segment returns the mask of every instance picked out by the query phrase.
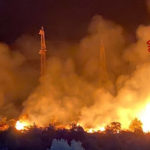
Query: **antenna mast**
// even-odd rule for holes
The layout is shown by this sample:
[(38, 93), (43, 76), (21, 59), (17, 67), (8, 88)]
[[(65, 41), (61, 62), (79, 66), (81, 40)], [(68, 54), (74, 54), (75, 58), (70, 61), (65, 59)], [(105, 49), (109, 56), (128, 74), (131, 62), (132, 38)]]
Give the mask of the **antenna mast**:
[(44, 27), (42, 26), (39, 33), (41, 36), (41, 48), (39, 52), (39, 53), (41, 56), (41, 76), (43, 76), (45, 74), (46, 70), (46, 51), (47, 53), (46, 47), (45, 36)]

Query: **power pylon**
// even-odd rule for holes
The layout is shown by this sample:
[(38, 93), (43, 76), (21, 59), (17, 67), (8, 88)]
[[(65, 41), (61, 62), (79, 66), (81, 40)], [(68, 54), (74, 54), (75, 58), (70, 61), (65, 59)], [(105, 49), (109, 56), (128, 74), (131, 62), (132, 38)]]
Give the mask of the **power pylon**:
[(44, 29), (43, 26), (42, 26), (39, 33), (41, 36), (41, 48), (39, 52), (39, 53), (41, 56), (41, 76), (43, 76), (45, 74), (46, 70), (46, 52), (47, 52), (46, 48), (45, 35)]

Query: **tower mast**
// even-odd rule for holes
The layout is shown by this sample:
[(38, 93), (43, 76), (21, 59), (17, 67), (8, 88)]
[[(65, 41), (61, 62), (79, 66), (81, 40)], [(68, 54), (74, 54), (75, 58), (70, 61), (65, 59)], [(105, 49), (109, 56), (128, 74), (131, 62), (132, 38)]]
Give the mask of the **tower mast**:
[(39, 33), (41, 37), (41, 48), (39, 52), (39, 53), (41, 57), (41, 75), (42, 77), (45, 73), (46, 69), (46, 51), (47, 53), (46, 47), (45, 36), (44, 27), (42, 26)]

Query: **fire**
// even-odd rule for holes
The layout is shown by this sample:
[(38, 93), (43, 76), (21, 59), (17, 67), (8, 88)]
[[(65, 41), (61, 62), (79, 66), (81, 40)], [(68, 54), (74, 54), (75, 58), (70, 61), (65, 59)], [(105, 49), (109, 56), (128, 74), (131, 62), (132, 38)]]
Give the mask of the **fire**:
[(143, 131), (145, 132), (149, 132), (150, 130), (150, 116), (149, 118), (150, 112), (150, 101), (146, 106), (144, 110), (140, 112), (142, 113), (139, 114), (139, 119), (140, 119), (143, 125)]
[(30, 125), (28, 122), (24, 121), (17, 121), (16, 124), (15, 128), (18, 130), (26, 130)]
[[(138, 119), (142, 122), (142, 128), (145, 133), (148, 132), (150, 132), (150, 120), (149, 116), (150, 112), (150, 102), (148, 102), (143, 109), (140, 108), (141, 111), (138, 111), (137, 115), (136, 115)], [(17, 121), (15, 127), (18, 130), (27, 130), (31, 125), (31, 124), (28, 120), (27, 122), (28, 118), (25, 116), (24, 115), (23, 119)], [(85, 131), (89, 133), (100, 132), (101, 132), (105, 131), (105, 127), (103, 126), (98, 126), (94, 128), (88, 128), (84, 127), (85, 126), (81, 123), (78, 123), (75, 125), (83, 127)], [(59, 125), (61, 126), (57, 126), (58, 129), (63, 128), (67, 129), (71, 129), (71, 126), (67, 125), (69, 126), (63, 126)], [(128, 127), (126, 128), (122, 128), (126, 130), (127, 129), (128, 129)], [(121, 125), (124, 125), (124, 122), (122, 122), (123, 124)]]
[(102, 132), (106, 130), (105, 129), (104, 127), (101, 127), (97, 128), (91, 128), (87, 130), (88, 133), (92, 133), (100, 131)]

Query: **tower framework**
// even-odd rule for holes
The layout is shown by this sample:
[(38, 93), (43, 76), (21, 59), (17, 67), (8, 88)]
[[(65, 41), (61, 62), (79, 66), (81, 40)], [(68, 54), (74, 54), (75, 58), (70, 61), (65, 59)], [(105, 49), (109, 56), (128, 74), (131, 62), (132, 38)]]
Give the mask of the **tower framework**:
[(46, 52), (47, 52), (46, 48), (45, 35), (44, 27), (42, 26), (39, 33), (41, 37), (41, 48), (39, 52), (39, 53), (41, 57), (41, 76), (43, 76), (45, 74), (46, 70)]

